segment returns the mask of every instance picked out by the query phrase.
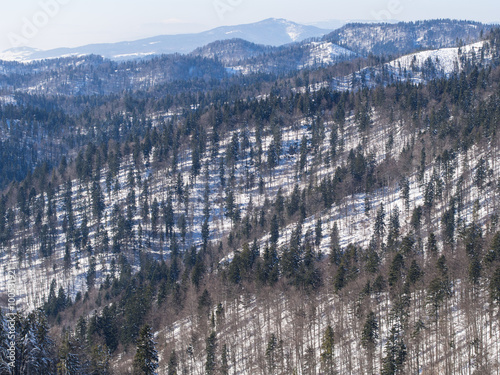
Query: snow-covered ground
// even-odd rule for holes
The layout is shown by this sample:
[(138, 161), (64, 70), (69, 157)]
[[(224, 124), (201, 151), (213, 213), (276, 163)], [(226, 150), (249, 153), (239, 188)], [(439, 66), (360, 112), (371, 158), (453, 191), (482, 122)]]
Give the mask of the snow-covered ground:
[[(249, 149), (242, 153), (235, 166), (234, 179), (235, 202), (240, 210), (242, 219), (248, 214), (250, 200), (255, 211), (266, 205), (273, 202), (279, 187), (285, 197), (290, 196), (296, 184), (302, 189), (308, 186), (311, 175), (319, 182), (323, 177), (333, 175), (337, 167), (344, 163), (350, 150), (362, 146), (366, 156), (371, 155), (377, 164), (390, 157), (397, 158), (399, 151), (398, 145), (408, 144), (415, 135), (407, 131), (403, 124), (389, 124), (374, 115), (374, 124), (370, 130), (370, 144), (363, 144), (353, 117), (348, 118), (343, 131), (339, 136), (345, 144), (335, 163), (328, 165), (318, 161), (318, 155), (309, 154), (305, 174), (298, 173), (299, 144), (304, 134), (310, 140), (312, 135), (309, 121), (305, 119), (297, 123), (282, 126), (282, 153), (279, 164), (271, 174), (265, 173), (261, 176), (249, 156)], [(161, 203), (172, 197), (176, 220), (184, 213), (187, 220), (187, 234), (185, 244), (180, 241), (181, 230), (176, 226), (174, 230), (183, 250), (195, 245), (200, 245), (204, 187), (207, 182), (210, 188), (210, 239), (216, 242), (228, 235), (232, 227), (231, 220), (224, 215), (225, 188), (220, 187), (219, 165), (232, 136), (232, 132), (221, 141), (218, 154), (212, 159), (210, 146), (202, 160), (203, 170), (195, 180), (191, 175), (191, 151), (185, 150), (180, 153), (177, 168), (181, 175), (184, 186), (190, 186), (188, 204), (182, 203), (176, 193), (177, 174), (168, 169), (152, 170), (154, 161), (152, 156), (135, 177), (142, 182), (134, 187), (138, 207), (134, 221), (135, 243), (132, 247), (145, 250), (159, 258), (167, 258), (170, 250), (168, 242), (160, 242), (159, 238), (148, 240), (150, 227), (143, 225), (143, 239), (138, 239), (142, 185), (146, 180), (149, 187), (149, 206), (155, 199)], [(91, 254), (71, 248), (72, 267), (64, 271), (64, 255), (66, 239), (60, 228), (64, 214), (64, 186), (60, 186), (56, 193), (58, 229), (55, 252), (50, 258), (41, 258), (37, 245), (28, 246), (26, 255), (18, 264), (18, 304), (29, 309), (39, 306), (47, 296), (51, 280), (55, 277), (58, 287), (62, 286), (72, 297), (86, 290), (86, 275), (91, 257), (96, 257), (97, 285), (110, 273), (110, 262), (117, 254), (99, 252)], [(317, 219), (321, 219), (323, 227), (323, 238), (320, 244), (321, 251), (326, 254), (330, 248), (330, 233), (334, 223), (339, 227), (342, 247), (351, 243), (366, 247), (373, 233), (374, 215), (365, 215), (365, 194), (353, 194), (345, 197), (340, 203), (306, 218), (303, 225), (303, 234), (313, 229)], [(430, 163), (421, 182), (415, 174), (409, 178), (410, 194), (409, 209), (407, 210), (396, 180), (390, 187), (375, 191), (367, 197), (374, 212), (382, 203), (388, 218), (392, 211), (399, 210), (402, 232), (410, 230), (410, 219), (413, 208), (422, 205), (425, 187), (435, 173), (442, 181), (444, 171), (439, 170), (437, 163)], [(112, 208), (115, 203), (124, 206), (129, 189), (127, 179), (133, 160), (124, 157), (117, 178), (113, 180), (111, 193), (107, 191), (106, 180), (107, 170), (101, 170), (101, 186), (104, 196), (105, 207), (103, 225), (112, 239)], [(477, 214), (481, 222), (496, 209), (491, 198), (493, 191), (480, 193), (473, 183), (473, 172), (464, 183), (466, 206), (461, 214), (466, 224), (472, 220), (474, 201), (478, 201), (480, 209)], [(497, 181), (500, 176), (500, 165), (496, 162), (494, 150), (480, 150), (473, 148), (465, 155), (459, 155), (451, 183), (452, 187), (464, 170), (473, 170), (478, 159), (484, 156), (492, 170), (490, 181)], [(81, 225), (82, 214), (85, 207), (89, 210), (91, 184), (73, 180), (72, 196), (77, 228)], [(440, 233), (441, 213), (447, 208), (447, 198), (436, 199), (432, 224), (436, 233)], [(9, 259), (16, 259), (20, 243), (14, 242), (0, 251), (0, 261), (5, 265)], [(328, 153), (332, 124), (326, 124), (320, 153), (324, 156)], [(292, 224), (280, 230), (279, 245), (285, 245), (296, 225)], [(88, 212), (91, 247), (96, 248), (95, 227), (90, 210)], [(271, 134), (263, 138), (263, 163), (268, 159), (266, 153), (271, 143)], [(248, 134), (251, 147), (256, 150), (255, 130), (250, 128)], [(7, 272), (0, 274), (0, 292), (5, 292)], [(395, 147), (389, 151), (385, 146), (390, 132), (393, 138)], [(265, 189), (264, 195), (259, 193), (258, 178), (263, 177)], [(128, 253), (132, 265), (137, 265), (138, 253)], [(253, 182), (249, 185), (244, 184), (252, 174)], [(259, 242), (264, 245), (268, 238), (263, 236)], [(19, 231), (14, 237), (22, 237)], [(229, 180), (229, 170), (225, 178)], [(494, 184), (486, 189), (494, 189)], [(119, 186), (119, 191), (115, 191), (115, 186)], [(289, 153), (294, 148), (297, 152)]]
[(380, 84), (387, 84), (397, 81), (408, 81), (416, 84), (423, 83), (435, 78), (449, 77), (452, 73), (460, 73), (467, 64), (471, 62), (482, 64), (487, 64), (491, 58), (489, 47), (487, 42), (483, 41), (467, 45), (461, 47), (445, 48), (434, 50), (427, 50), (406, 55), (386, 63), (381, 66), (368, 67), (347, 76), (334, 78), (332, 82), (332, 88), (339, 90), (351, 90), (366, 87), (370, 88), (375, 87)]

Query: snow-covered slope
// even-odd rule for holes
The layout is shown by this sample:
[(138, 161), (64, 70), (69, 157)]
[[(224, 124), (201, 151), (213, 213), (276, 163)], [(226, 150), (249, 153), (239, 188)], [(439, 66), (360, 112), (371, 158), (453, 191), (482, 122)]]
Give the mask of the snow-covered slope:
[(481, 66), (487, 65), (491, 60), (491, 56), (488, 43), (483, 41), (459, 47), (444, 48), (433, 50), (428, 50), (410, 54), (401, 57), (379, 66), (368, 67), (349, 75), (334, 79), (332, 84), (335, 89), (340, 90), (350, 90), (368, 87), (375, 87), (380, 84), (389, 84), (396, 81), (409, 81), (416, 84), (420, 83), (424, 83), (432, 79), (447, 77), (454, 73), (460, 73), (469, 64), (478, 64)]
[(323, 39), (344, 46), (360, 54), (391, 55), (398, 56), (424, 49), (436, 49), (456, 46), (458, 39), (467, 44), (477, 41), (493, 26), (470, 21), (446, 20), (431, 20), (412, 22), (402, 22), (393, 24), (385, 23), (374, 23), (368, 24), (354, 23), (348, 24), (325, 36)]
[(466, 58), (475, 55), (479, 55), (481, 50), (484, 46), (484, 42), (478, 42), (473, 44), (467, 45), (461, 48), (457, 47), (453, 48), (446, 48), (435, 50), (424, 51), (407, 55), (392, 61), (387, 65), (395, 69), (420, 70), (427, 68), (433, 69), (437, 72), (446, 75), (459, 71), (463, 68), (463, 64)]
[(357, 55), (353, 52), (336, 44), (329, 42), (319, 42), (313, 41), (308, 45), (310, 49), (309, 56), (308, 60), (304, 63), (303, 67), (314, 67), (320, 65), (329, 65), (334, 63), (338, 58), (343, 57), (353, 57)]
[(40, 50), (27, 47), (18, 47), (16, 48), (12, 48), (4, 51), (0, 53), (0, 60), (9, 61), (17, 61), (19, 62), (30, 61), (31, 56), (41, 52)]

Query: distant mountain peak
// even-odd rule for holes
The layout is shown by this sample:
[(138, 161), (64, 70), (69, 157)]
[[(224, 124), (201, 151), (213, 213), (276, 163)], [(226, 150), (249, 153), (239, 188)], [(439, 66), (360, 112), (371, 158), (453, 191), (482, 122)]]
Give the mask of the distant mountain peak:
[(134, 41), (102, 44), (95, 44), (72, 48), (60, 48), (47, 51), (29, 50), (17, 52), (8, 51), (0, 54), (0, 60), (31, 61), (36, 60), (57, 58), (65, 56), (77, 56), (89, 54), (94, 54), (115, 60), (128, 60), (144, 58), (156, 55), (177, 53), (186, 54), (215, 41), (239, 38), (257, 44), (275, 46), (279, 46), (316, 37), (320, 37), (331, 31), (313, 26), (303, 25), (281, 18), (270, 18), (258, 22), (231, 26), (223, 26), (203, 32), (194, 34), (162, 35)]

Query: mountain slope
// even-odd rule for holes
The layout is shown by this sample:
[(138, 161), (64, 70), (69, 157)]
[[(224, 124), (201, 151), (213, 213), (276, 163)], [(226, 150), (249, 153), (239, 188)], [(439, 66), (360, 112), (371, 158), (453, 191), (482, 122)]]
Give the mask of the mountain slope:
[(200, 56), (205, 58), (216, 59), (222, 62), (227, 66), (231, 66), (240, 61), (248, 59), (268, 53), (274, 49), (271, 47), (257, 44), (241, 39), (235, 38), (237, 39), (222, 40), (214, 42), (198, 48), (191, 52), (191, 55)]
[(354, 23), (346, 25), (326, 35), (323, 39), (343, 46), (360, 54), (392, 55), (394, 56), (411, 53), (423, 49), (434, 49), (457, 46), (458, 40), (468, 44), (478, 41), (482, 35), (492, 28), (493, 26), (470, 21), (442, 20), (428, 20), (430, 21), (404, 22), (392, 24), (385, 23), (365, 24)]
[[(0, 146), (2, 167), (31, 156), (28, 152), (12, 152), (4, 146), (42, 147), (52, 162), (39, 162), (33, 172), (18, 182), (12, 177), (0, 196), (0, 300), (2, 309), (24, 306), (35, 313), (17, 317), (16, 370), (20, 374), (42, 356), (38, 366), (48, 373), (132, 373), (134, 365), (143, 360), (141, 326), (152, 325), (147, 362), (160, 373), (288, 375), (335, 374), (494, 374), (500, 372), (500, 119), (500, 32), (499, 28), (485, 38), (483, 54), (475, 45), (415, 53), (392, 60), (372, 57), (321, 69), (309, 69), (268, 81), (267, 75), (232, 76), (227, 87), (180, 64), (174, 71), (193, 76), (179, 83), (186, 89), (177, 94), (162, 94), (173, 82), (156, 84), (149, 72), (161, 73), (164, 63), (203, 60), (200, 56), (176, 56), (120, 64), (99, 58), (64, 59), (34, 64), (5, 64), (5, 81), (11, 81), (12, 87), (3, 87), (0, 109), (0, 137), (18, 137)], [(109, 74), (109, 86), (127, 78), (131, 88), (105, 95), (57, 95), (40, 87), (35, 96), (18, 91), (17, 79), (31, 68), (61, 87), (91, 78), (89, 66)], [(388, 84), (365, 74), (369, 84), (361, 90), (338, 91), (327, 85), (309, 91), (317, 78), (377, 60), (381, 70), (401, 75)], [(271, 52), (295, 62), (303, 50), (295, 44), (296, 49), (279, 48)], [(232, 40), (237, 56), (239, 45), (259, 53), (259, 47)], [(6, 351), (6, 328), (0, 330), (0, 349)], [(441, 71), (432, 79), (426, 76), (435, 66)], [(457, 58), (461, 74), (453, 74)], [(8, 325), (0, 312), (0, 328)], [(60, 146), (69, 148), (63, 159)]]
[(492, 61), (498, 58), (488, 42), (483, 41), (458, 47), (428, 50), (405, 55), (386, 63), (368, 67), (343, 77), (337, 77), (332, 80), (331, 84), (334, 89), (341, 90), (356, 90), (368, 87), (372, 88), (382, 85), (386, 85), (401, 81), (416, 84), (427, 83), (431, 80), (448, 77), (453, 74), (457, 74), (474, 67), (485, 67), (490, 65)]

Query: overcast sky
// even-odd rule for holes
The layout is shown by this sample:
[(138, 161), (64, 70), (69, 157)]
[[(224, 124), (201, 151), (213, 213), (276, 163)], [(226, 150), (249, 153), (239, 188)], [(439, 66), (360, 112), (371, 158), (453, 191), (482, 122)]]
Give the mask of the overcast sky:
[(270, 17), (283, 18), (300, 23), (313, 23), (331, 20), (379, 20), (392, 19), (406, 21), (410, 20), (444, 18), (465, 19), (486, 22), (500, 22), (500, 1), (494, 0), (341, 0), (162, 0), (1, 0), (0, 25), (0, 51), (16, 46), (24, 45), (35, 48), (46, 49), (61, 47), (73, 47), (91, 43), (133, 40), (163, 34), (173, 34), (202, 31), (219, 26), (256, 22)]

